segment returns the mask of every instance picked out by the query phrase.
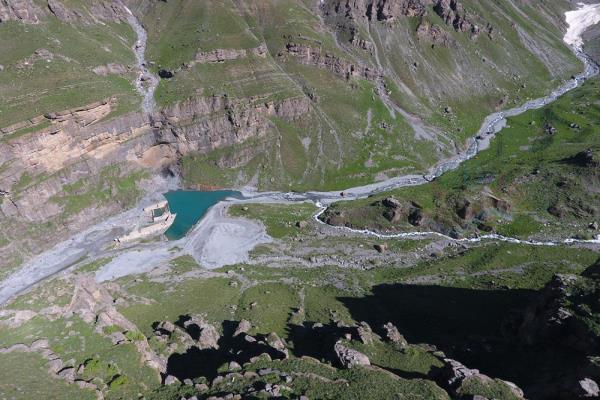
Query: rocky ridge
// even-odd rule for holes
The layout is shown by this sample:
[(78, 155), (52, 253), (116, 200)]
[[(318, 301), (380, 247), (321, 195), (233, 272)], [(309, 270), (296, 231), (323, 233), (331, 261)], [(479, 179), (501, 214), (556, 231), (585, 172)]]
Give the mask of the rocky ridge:
[(285, 50), (279, 53), (281, 57), (290, 56), (294, 57), (299, 63), (319, 68), (325, 69), (344, 79), (349, 79), (353, 77), (363, 78), (369, 80), (374, 81), (382, 77), (383, 72), (371, 67), (357, 64), (347, 60), (342, 59), (332, 54), (305, 44), (291, 42), (286, 45)]
[(13, 20), (31, 24), (36, 24), (45, 19), (50, 14), (55, 16), (61, 21), (67, 23), (77, 21), (88, 25), (95, 23), (99, 20), (106, 22), (124, 21), (125, 17), (124, 11), (118, 2), (104, 0), (96, 1), (90, 4), (89, 8), (89, 12), (85, 13), (81, 11), (72, 9), (59, 0), (47, 0), (46, 4), (47, 8), (43, 8), (32, 0), (2, 0), (0, 3), (0, 23)]
[(12, 20), (17, 20), (26, 23), (34, 24), (39, 22), (39, 16), (42, 12), (40, 8), (31, 0), (0, 0), (0, 23)]

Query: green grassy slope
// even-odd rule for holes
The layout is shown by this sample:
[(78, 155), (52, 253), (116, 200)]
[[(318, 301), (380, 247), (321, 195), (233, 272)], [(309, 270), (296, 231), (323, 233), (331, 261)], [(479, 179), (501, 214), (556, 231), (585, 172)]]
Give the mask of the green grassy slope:
[[(311, 3), (290, 0), (258, 2), (219, 1), (211, 4), (180, 1), (158, 2), (138, 8), (149, 33), (148, 58), (156, 69), (164, 67), (175, 71), (175, 77), (161, 82), (157, 94), (159, 104), (167, 105), (195, 96), (225, 95), (254, 105), (306, 95), (311, 99), (312, 111), (289, 125), (273, 119), (269, 141), (236, 147), (213, 155), (190, 156), (183, 160), (184, 182), (190, 186), (231, 186), (252, 183), (262, 188), (303, 189), (340, 189), (404, 173), (423, 171), (436, 160), (452, 151), (476, 131), (483, 117), (497, 107), (520, 103), (546, 92), (580, 69), (580, 64), (562, 42), (560, 27), (544, 24), (544, 18), (560, 21), (565, 3), (543, 6), (545, 17), (539, 17), (536, 6), (508, 2), (462, 2), (467, 11), (494, 27), (493, 39), (482, 33), (476, 41), (446, 25), (430, 6), (424, 19), (440, 27), (455, 42), (452, 47), (435, 46), (415, 34), (421, 18), (400, 16), (391, 23), (373, 21), (368, 25), (355, 23), (360, 37), (373, 43), (376, 50), (368, 52), (352, 45), (336, 26), (323, 19), (321, 10)], [(382, 69), (389, 100), (380, 98), (376, 82), (357, 77), (348, 80), (322, 66), (307, 65), (285, 51), (287, 43), (306, 45), (343, 63)], [(269, 51), (263, 58), (255, 55), (219, 63), (190, 63), (198, 52), (251, 49), (265, 43)], [(400, 114), (392, 116), (385, 101), (390, 101), (421, 119), (430, 137), (420, 137)], [(225, 172), (222, 160), (235, 160)], [(246, 155), (257, 147), (262, 150), (252, 157)], [(448, 106), (452, 113), (443, 112)]]
[[(0, 23), (0, 63), (3, 67), (0, 73), (0, 128), (46, 113), (59, 111), (87, 104), (113, 96), (117, 96), (121, 112), (137, 109), (139, 100), (135, 89), (130, 82), (134, 78), (134, 73), (130, 73), (125, 76), (111, 75), (103, 77), (92, 73), (93, 68), (110, 63), (129, 65), (134, 64), (134, 56), (131, 48), (135, 39), (135, 34), (127, 24), (122, 22), (103, 22), (89, 23), (81, 21), (63, 22), (49, 13), (39, 23), (34, 25), (13, 21)], [(71, 1), (68, 7), (89, 16), (81, 1)]]
[[(435, 229), (443, 232), (468, 233), (491, 230), (510, 236), (537, 236), (541, 233), (560, 236), (571, 235), (585, 236), (593, 233), (587, 226), (599, 217), (598, 203), (599, 170), (598, 165), (600, 147), (598, 126), (600, 119), (600, 109), (598, 105), (598, 87), (600, 80), (595, 77), (549, 106), (508, 120), (509, 126), (494, 139), (490, 147), (456, 169), (425, 185), (400, 189), (355, 202), (341, 202), (332, 206), (325, 216), (334, 223), (362, 227), (371, 227), (382, 230), (420, 230)], [(388, 208), (379, 201), (387, 197), (393, 197), (403, 202), (414, 201), (421, 207), (424, 218), (422, 226), (413, 226), (405, 218), (393, 223), (383, 215)]]

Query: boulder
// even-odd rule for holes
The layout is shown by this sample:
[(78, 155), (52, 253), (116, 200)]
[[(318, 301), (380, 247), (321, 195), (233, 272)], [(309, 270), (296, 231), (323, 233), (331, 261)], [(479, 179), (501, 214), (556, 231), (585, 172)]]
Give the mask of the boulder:
[(199, 393), (203, 393), (208, 391), (209, 389), (208, 385), (204, 383), (199, 383), (194, 385), (195, 388)]
[(70, 383), (73, 383), (75, 380), (76, 372), (75, 368), (71, 367), (66, 367), (58, 372), (58, 376)]
[(580, 397), (589, 398), (595, 398), (600, 397), (600, 388), (598, 384), (593, 380), (589, 378), (584, 378), (579, 381), (578, 384), (579, 393), (578, 393)]
[(479, 375), (479, 370), (475, 369), (470, 369), (458, 361), (452, 359), (446, 358), (444, 361), (444, 366), (442, 372), (442, 377), (444, 381), (444, 386), (449, 387), (457, 387), (467, 378), (475, 375)]
[(245, 319), (241, 319), (243, 320), (239, 321), (238, 325), (233, 335), (233, 336), (237, 336), (240, 334), (249, 332), (252, 327), (251, 323), (247, 320)]
[[(109, 64), (97, 66), (92, 70), (94, 74), (101, 76), (106, 76), (111, 74), (120, 75), (125, 75), (128, 71), (127, 69), (123, 64), (110, 63)], [(142, 81), (146, 80), (145, 77), (142, 77)]]
[(228, 365), (228, 369), (231, 371), (236, 371), (241, 370), (242, 366), (241, 368), (240, 364), (235, 361), (231, 361)]
[(557, 130), (554, 126), (549, 123), (545, 123), (543, 127), (544, 133), (550, 135), (556, 134)]
[(271, 347), (282, 352), (286, 350), (285, 342), (274, 332), (271, 332), (267, 337), (267, 344)]
[(334, 347), (334, 351), (338, 362), (345, 368), (352, 368), (356, 366), (366, 366), (370, 365), (370, 361), (368, 357), (364, 354), (356, 350), (344, 346), (341, 342), (337, 342)]
[(189, 319), (184, 322), (183, 326), (191, 336), (197, 340), (197, 347), (202, 350), (207, 349), (219, 349), (218, 341), (220, 340), (220, 334), (214, 326), (208, 323), (200, 316), (196, 315), (192, 315)]
[(374, 334), (371, 328), (368, 324), (369, 323), (362, 321), (364, 322), (360, 322), (359, 327), (358, 325), (357, 332), (358, 336), (362, 343), (367, 344), (369, 344), (373, 343), (374, 338)]
[(397, 209), (402, 207), (401, 203), (398, 200), (392, 197), (390, 197), (382, 200), (382, 203), (385, 207)]
[(381, 243), (383, 244), (376, 244), (374, 245), (374, 249), (380, 253), (384, 253), (388, 248), (388, 245), (385, 243)]
[(457, 200), (455, 207), (456, 213), (461, 219), (465, 220), (469, 220), (473, 218), (474, 216), (474, 211), (472, 205), (472, 204), (468, 199), (464, 198)]
[(386, 333), (386, 338), (391, 342), (399, 345), (402, 347), (408, 346), (408, 343), (404, 337), (399, 331), (395, 325), (390, 322), (385, 324), (384, 323), (383, 327)]
[(163, 321), (165, 322), (161, 322), (157, 327), (157, 330), (166, 331), (164, 332), (172, 333), (176, 328), (174, 324), (168, 321)]
[(179, 379), (174, 376), (170, 375), (167, 375), (164, 380), (164, 385), (180, 384), (178, 383), (180, 383)]
[(174, 77), (174, 73), (172, 71), (165, 69), (160, 69), (158, 73), (159, 77), (163, 79), (170, 79)]
[(423, 219), (423, 215), (422, 210), (423, 209), (415, 207), (411, 207), (408, 217), (408, 221), (411, 225), (416, 226), (420, 226)]

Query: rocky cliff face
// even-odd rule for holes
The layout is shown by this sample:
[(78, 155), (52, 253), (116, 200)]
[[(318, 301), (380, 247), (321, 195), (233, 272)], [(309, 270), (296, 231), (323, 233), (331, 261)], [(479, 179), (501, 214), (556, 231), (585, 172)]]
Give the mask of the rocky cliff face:
[[(43, 207), (47, 200), (61, 191), (61, 187), (74, 181), (80, 173), (74, 166), (82, 164), (92, 174), (109, 164), (124, 163), (157, 169), (178, 162), (177, 157), (191, 152), (202, 153), (244, 142), (252, 138), (265, 138), (269, 132), (270, 122), (268, 118), (274, 116), (290, 121), (297, 119), (310, 110), (310, 104), (307, 98), (290, 98), (277, 103), (258, 103), (230, 100), (226, 97), (215, 96), (207, 98), (195, 98), (175, 105), (149, 116), (135, 113), (104, 122), (97, 122), (110, 113), (113, 104), (111, 100), (72, 110), (47, 115), (43, 118), (50, 122), (50, 126), (36, 133), (15, 138), (0, 143), (0, 164), (7, 166), (0, 172), (0, 186), (6, 195), (5, 202), (11, 197), (18, 213), (10, 206), (3, 209), (5, 216), (19, 216), (31, 221), (41, 221), (60, 212), (57, 206)], [(70, 169), (75, 170), (72, 176), (53, 177), (56, 173)], [(36, 177), (46, 177), (43, 191), (35, 184)], [(24, 176), (33, 183), (22, 188), (18, 187)]]
[[(82, 179), (93, 179), (102, 175), (106, 168), (117, 165), (122, 176), (138, 171), (160, 171), (166, 168), (176, 168), (181, 156), (191, 153), (201, 154), (250, 140), (266, 140), (272, 132), (271, 116), (292, 122), (310, 111), (310, 101), (306, 98), (289, 98), (277, 103), (262, 103), (256, 99), (232, 100), (222, 96), (196, 98), (174, 105), (152, 115), (134, 113), (103, 121), (116, 105), (113, 99), (36, 118), (26, 124), (4, 130), (4, 141), (0, 136), (0, 189), (0, 219), (6, 221), (4, 234), (17, 242), (16, 232), (11, 232), (9, 226), (60, 222), (67, 230), (75, 229), (90, 218), (85, 209), (65, 219), (65, 205), (54, 200), (81, 185)], [(119, 210), (118, 203), (94, 209), (92, 220), (97, 219)], [(48, 123), (48, 127), (31, 134), (14, 135), (15, 128), (34, 128), (41, 123)], [(21, 248), (22, 255), (38, 249), (35, 237), (30, 237), (31, 249)], [(59, 240), (62, 234), (58, 233), (49, 239), (44, 239), (47, 245)], [(258, 145), (254, 151), (261, 151)]]
[(0, 0), (0, 23), (11, 20), (16, 20), (28, 23), (35, 23), (39, 22), (39, 16), (43, 11), (31, 0)]
[(359, 20), (378, 21), (392, 21), (397, 18), (403, 16), (407, 16), (411, 17), (424, 15), (426, 12), (426, 5), (431, 2), (428, 0), (336, 0), (322, 2), (321, 8), (324, 15), (328, 17), (342, 15), (351, 19)]
[[(474, 20), (476, 16), (468, 15), (463, 6), (458, 0), (438, 0), (433, 9), (444, 21), (448, 25), (453, 27), (456, 31), (463, 32), (469, 32), (474, 40), (480, 34), (481, 29)], [(485, 26), (485, 29), (491, 37), (494, 28), (488, 23), (479, 18)]]
[[(570, 275), (556, 275), (538, 294), (534, 302), (527, 307), (523, 313), (507, 324), (509, 337), (513, 337), (521, 344), (527, 346), (537, 346), (541, 348), (552, 348), (558, 357), (565, 357), (565, 366), (559, 379), (549, 375), (547, 379), (548, 383), (534, 389), (536, 398), (550, 399), (559, 398), (596, 398), (600, 394), (598, 383), (600, 379), (600, 360), (597, 355), (600, 349), (599, 313), (600, 309), (598, 302), (600, 291), (600, 260), (583, 272), (582, 276)], [(567, 368), (567, 363), (574, 364)]]
[(11, 20), (21, 21), (25, 23), (35, 24), (46, 18), (50, 14), (56, 16), (60, 21), (69, 23), (75, 21), (90, 24), (100, 20), (106, 22), (113, 22), (125, 19), (123, 8), (116, 2), (106, 0), (94, 1), (89, 6), (89, 12), (83, 12), (68, 6), (60, 0), (47, 0), (44, 8), (40, 6), (32, 0), (0, 0), (0, 23)]
[(349, 79), (353, 77), (358, 77), (373, 81), (381, 77), (383, 73), (375, 68), (359, 64), (337, 57), (334, 55), (308, 45), (295, 43), (288, 43), (284, 51), (280, 53), (282, 58), (288, 55), (296, 58), (299, 63), (325, 69), (344, 79)]
[(428, 7), (432, 6), (435, 13), (443, 19), (446, 24), (461, 32), (470, 32), (474, 39), (479, 35), (480, 28), (474, 20), (477, 19), (484, 23), (489, 34), (493, 31), (492, 27), (480, 18), (468, 14), (462, 4), (457, 0), (347, 0), (343, 1), (337, 0), (322, 3), (321, 9), (325, 17), (330, 19), (342, 17), (350, 21), (363, 22), (371, 22), (376, 21), (392, 23), (402, 17), (426, 17)]

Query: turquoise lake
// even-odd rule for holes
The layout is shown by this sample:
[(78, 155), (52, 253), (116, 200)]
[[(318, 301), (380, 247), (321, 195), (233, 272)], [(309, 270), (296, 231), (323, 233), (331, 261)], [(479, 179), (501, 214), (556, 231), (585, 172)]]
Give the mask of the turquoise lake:
[(199, 191), (189, 191), (179, 190), (166, 193), (164, 195), (168, 202), (171, 213), (177, 214), (176, 218), (173, 224), (165, 233), (168, 239), (172, 240), (176, 240), (184, 237), (187, 233), (204, 215), (210, 207), (227, 197), (235, 197), (239, 195), (239, 192), (226, 190), (205, 192)]

